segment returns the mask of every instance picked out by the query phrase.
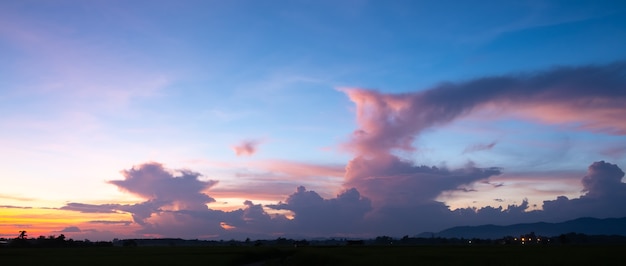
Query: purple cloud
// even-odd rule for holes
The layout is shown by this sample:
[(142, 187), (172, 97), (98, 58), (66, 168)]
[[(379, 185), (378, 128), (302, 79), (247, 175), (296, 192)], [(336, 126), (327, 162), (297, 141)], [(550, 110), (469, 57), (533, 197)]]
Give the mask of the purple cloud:
[(497, 175), (501, 173), (499, 168), (479, 168), (469, 165), (464, 168), (452, 170), (445, 168), (422, 166), (415, 166), (412, 162), (403, 160), (393, 155), (388, 155), (369, 158), (360, 156), (350, 161), (347, 167), (345, 186), (356, 188), (367, 196), (373, 199), (375, 204), (391, 204), (395, 205), (422, 204), (432, 201), (443, 191), (457, 189), (460, 185), (465, 185)]
[(602, 161), (598, 161), (589, 166), (587, 175), (581, 179), (584, 194), (580, 198), (570, 199), (564, 196), (560, 196), (553, 200), (543, 201), (543, 209), (546, 216), (552, 217), (558, 219), (569, 219), (583, 216), (587, 216), (601, 218), (626, 216), (626, 211), (620, 203), (626, 201), (626, 184), (620, 181), (625, 173), (616, 165)]
[[(499, 117), (516, 117), (551, 124), (568, 126), (583, 130), (618, 135), (626, 135), (626, 126), (623, 122), (626, 112), (623, 107), (626, 100), (626, 62), (619, 62), (608, 65), (573, 67), (561, 67), (537, 72), (480, 78), (457, 83), (445, 83), (423, 91), (399, 94), (386, 94), (366, 89), (342, 89), (355, 104), (358, 127), (344, 147), (355, 155), (346, 168), (344, 187), (354, 187), (365, 196), (373, 200), (373, 210), (368, 216), (378, 228), (436, 227), (443, 224), (435, 221), (484, 222), (489, 217), (501, 222), (514, 222), (546, 214), (528, 211), (528, 201), (502, 208), (489, 207), (478, 209), (459, 209), (453, 212), (434, 199), (443, 192), (458, 189), (478, 181), (487, 182), (490, 177), (501, 174), (501, 169), (492, 167), (478, 168), (471, 164), (461, 169), (449, 169), (417, 165), (413, 162), (399, 157), (397, 152), (415, 152), (414, 141), (425, 130), (444, 125), (461, 118), (476, 114), (492, 113)], [(470, 147), (464, 152), (470, 152), (494, 148), (496, 142)]]
[[(543, 210), (530, 211), (528, 201), (503, 207), (464, 208), (452, 211), (442, 203), (432, 199), (439, 191), (448, 189), (459, 183), (467, 183), (459, 180), (478, 180), (497, 173), (499, 169), (481, 169), (470, 166), (461, 170), (452, 170), (429, 167), (417, 167), (405, 162), (394, 161), (400, 166), (384, 168), (385, 173), (391, 169), (399, 170), (395, 175), (380, 179), (380, 172), (371, 172), (376, 177), (365, 182), (363, 187), (376, 196), (391, 194), (372, 202), (355, 188), (347, 189), (333, 198), (325, 199), (316, 192), (300, 187), (283, 202), (264, 206), (250, 201), (244, 201), (244, 208), (230, 211), (206, 209), (170, 209), (167, 202), (158, 202), (151, 200), (131, 205), (113, 204), (94, 205), (79, 203), (69, 203), (60, 209), (94, 213), (122, 212), (131, 214), (135, 223), (141, 227), (136, 233), (150, 236), (196, 238), (233, 238), (242, 239), (246, 237), (266, 238), (277, 235), (306, 236), (355, 236), (370, 237), (383, 234), (397, 236), (439, 230), (458, 225), (475, 225), (488, 223), (505, 224), (538, 221), (559, 221), (585, 216), (608, 217), (626, 215), (626, 211), (614, 202), (626, 201), (626, 185), (620, 181), (624, 174), (616, 165), (599, 161), (591, 165), (587, 175), (581, 179), (586, 194), (575, 200), (563, 196), (551, 201), (544, 201)], [(278, 214), (269, 215), (264, 208), (293, 212), (293, 220)], [(92, 223), (129, 225), (130, 221), (92, 221)], [(400, 177), (400, 182), (384, 182)], [(371, 190), (376, 186), (380, 186), (379, 191)], [(423, 185), (427, 188), (419, 188), (418, 184)], [(402, 181), (403, 177), (412, 181)], [(431, 192), (428, 187), (434, 188)]]
[(588, 169), (588, 174), (581, 180), (584, 187), (583, 192), (586, 192), (583, 198), (591, 198), (622, 197), (626, 198), (626, 184), (622, 183), (621, 181), (624, 176), (624, 172), (616, 165), (600, 161), (592, 164)]
[[(168, 171), (159, 163), (147, 163), (122, 171), (125, 180), (108, 181), (121, 189), (131, 193), (148, 199), (157, 205), (168, 203), (173, 204), (182, 209), (206, 209), (206, 204), (216, 200), (203, 193), (218, 182), (213, 180), (203, 181), (199, 180), (201, 174), (186, 170)], [(177, 176), (173, 172), (178, 174)]]
[(363, 218), (367, 212), (371, 210), (371, 203), (369, 199), (361, 196), (359, 192), (354, 188), (348, 189), (338, 194), (336, 198), (328, 199), (324, 199), (314, 191), (307, 191), (305, 187), (300, 186), (295, 193), (289, 196), (285, 202), (266, 206), (277, 210), (288, 210), (294, 212), (294, 217), (290, 225), (295, 232), (301, 232), (301, 234), (320, 235), (329, 235), (341, 233), (353, 233), (362, 227)]

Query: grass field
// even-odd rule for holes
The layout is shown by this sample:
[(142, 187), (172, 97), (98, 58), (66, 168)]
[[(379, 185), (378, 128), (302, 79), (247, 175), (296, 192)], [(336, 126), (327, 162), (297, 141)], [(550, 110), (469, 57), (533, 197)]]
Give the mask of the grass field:
[(157, 247), (62, 248), (0, 249), (0, 265), (172, 265), (626, 265), (626, 246), (413, 246), (390, 246), (378, 247), (374, 246), (348, 247), (339, 247)]

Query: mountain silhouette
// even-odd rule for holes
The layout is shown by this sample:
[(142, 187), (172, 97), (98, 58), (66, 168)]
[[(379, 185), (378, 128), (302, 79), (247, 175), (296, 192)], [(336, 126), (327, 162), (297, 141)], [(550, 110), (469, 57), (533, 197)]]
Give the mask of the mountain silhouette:
[(435, 233), (423, 233), (419, 235), (423, 237), (464, 238), (497, 239), (506, 236), (518, 236), (532, 232), (537, 235), (548, 236), (556, 236), (573, 232), (576, 233), (590, 235), (617, 235), (626, 236), (626, 217), (620, 218), (611, 218), (601, 219), (585, 217), (558, 223), (548, 223), (544, 222), (516, 224), (504, 226), (494, 225), (468, 226), (462, 226), (454, 227)]

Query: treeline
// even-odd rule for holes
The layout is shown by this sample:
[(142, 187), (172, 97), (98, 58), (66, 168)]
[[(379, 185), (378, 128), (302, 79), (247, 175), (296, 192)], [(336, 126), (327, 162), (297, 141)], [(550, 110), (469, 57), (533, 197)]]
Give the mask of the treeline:
[(58, 236), (52, 235), (47, 237), (43, 236), (39, 236), (38, 238), (26, 238), (4, 239), (0, 239), (0, 242), (4, 245), (8, 247), (21, 248), (45, 248), (56, 247), (54, 248), (63, 247), (109, 247), (113, 246), (112, 242), (108, 241), (97, 241), (93, 242), (87, 239), (83, 240), (78, 240), (68, 239), (62, 234)]
[(281, 237), (270, 240), (254, 240), (246, 239), (245, 241), (231, 240), (188, 240), (173, 238), (149, 239), (128, 239), (108, 241), (96, 241), (67, 239), (63, 234), (56, 236), (40, 236), (36, 238), (30, 238), (0, 239), (3, 247), (16, 248), (47, 248), (52, 247), (56, 248), (69, 247), (110, 247), (114, 246), (123, 247), (150, 246), (291, 246), (295, 247), (318, 246), (408, 246), (431, 245), (580, 245), (626, 245), (626, 236), (614, 235), (590, 235), (571, 233), (551, 237), (537, 236), (533, 232), (516, 237), (508, 236), (498, 239), (484, 239), (474, 238), (470, 239), (460, 238), (424, 237), (413, 237), (405, 236), (401, 238), (395, 238), (388, 236), (381, 236), (371, 239), (353, 239), (339, 238), (299, 240)]
[(294, 247), (317, 246), (408, 246), (431, 245), (565, 245), (588, 244), (617, 244), (626, 245), (626, 236), (613, 235), (609, 236), (601, 235), (590, 235), (571, 233), (551, 237), (537, 236), (533, 232), (515, 237), (511, 236), (507, 236), (499, 239), (461, 238), (421, 237), (409, 237), (408, 235), (400, 238), (396, 238), (388, 236), (381, 236), (371, 239), (357, 239), (339, 238), (317, 239), (291, 239), (283, 237), (279, 237), (275, 239), (255, 240), (246, 239), (245, 241), (231, 240), (190, 240), (166, 238), (162, 239), (136, 239), (116, 240), (112, 241), (114, 246), (225, 246), (289, 246)]

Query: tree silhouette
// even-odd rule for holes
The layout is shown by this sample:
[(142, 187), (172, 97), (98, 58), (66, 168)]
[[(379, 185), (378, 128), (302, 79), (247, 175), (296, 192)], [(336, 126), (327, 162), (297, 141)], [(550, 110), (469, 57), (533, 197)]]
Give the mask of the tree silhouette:
[(19, 231), (20, 233), (18, 237), (18, 239), (25, 239), (27, 236), (27, 231)]

